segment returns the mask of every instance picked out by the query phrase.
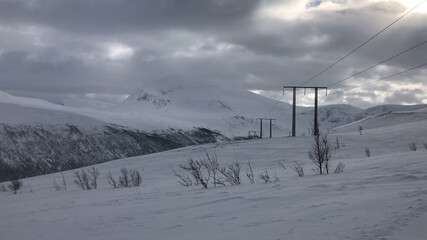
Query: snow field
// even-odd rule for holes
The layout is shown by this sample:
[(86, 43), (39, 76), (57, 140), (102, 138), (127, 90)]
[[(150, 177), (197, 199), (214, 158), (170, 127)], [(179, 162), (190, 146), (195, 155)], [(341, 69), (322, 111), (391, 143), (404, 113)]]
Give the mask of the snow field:
[[(341, 160), (346, 166), (343, 173), (318, 176), (311, 171), (313, 164), (308, 160), (307, 153), (313, 140), (309, 137), (263, 139), (254, 141), (230, 142), (188, 147), (154, 154), (113, 161), (95, 166), (101, 173), (98, 189), (87, 191), (80, 190), (72, 181), (73, 171), (63, 172), (68, 184), (67, 191), (55, 191), (51, 181), (60, 182), (61, 173), (23, 179), (24, 187), (16, 196), (10, 192), (0, 193), (0, 239), (194, 239), (396, 239), (424, 239), (427, 234), (426, 224), (427, 200), (427, 153), (421, 143), (427, 142), (427, 122), (416, 114), (404, 121), (382, 121), (386, 124), (379, 127), (368, 121), (363, 122), (366, 131), (361, 137), (355, 127), (350, 125), (328, 135), (333, 145), (337, 136), (343, 146), (332, 157), (332, 168)], [(199, 185), (188, 188), (179, 185), (170, 168), (178, 170), (178, 164), (183, 163), (190, 157), (197, 159), (203, 157), (204, 149), (211, 153), (216, 153), (221, 164), (225, 165), (237, 160), (242, 164), (243, 185), (202, 189)], [(143, 177), (143, 187), (113, 189), (106, 181), (106, 173), (109, 169), (117, 178), (121, 167), (140, 169)], [(260, 182), (251, 185), (245, 175), (248, 159), (252, 163), (256, 179), (261, 171), (268, 170), (271, 176), (277, 174), (281, 181), (276, 183), (264, 184)], [(304, 162), (305, 177), (299, 177), (290, 168), (294, 161)], [(419, 151), (411, 152), (407, 144), (411, 141), (418, 142)], [(363, 154), (366, 147), (371, 149), (372, 155), (369, 159)], [(286, 171), (280, 168), (277, 161), (282, 161), (287, 167)]]

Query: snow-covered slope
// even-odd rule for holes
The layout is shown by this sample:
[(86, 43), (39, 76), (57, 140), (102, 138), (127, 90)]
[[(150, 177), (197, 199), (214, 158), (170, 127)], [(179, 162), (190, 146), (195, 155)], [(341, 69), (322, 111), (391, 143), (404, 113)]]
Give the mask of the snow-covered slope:
[[(287, 136), (291, 127), (291, 105), (264, 97), (245, 90), (228, 89), (220, 86), (208, 85), (201, 83), (190, 83), (178, 77), (170, 77), (151, 82), (143, 86), (121, 103), (112, 109), (132, 119), (137, 118), (139, 122), (145, 122), (151, 126), (156, 122), (159, 129), (167, 127), (187, 128), (195, 126), (199, 126), (217, 130), (228, 137), (246, 136), (250, 130), (259, 131), (260, 123), (256, 119), (266, 117), (276, 119), (273, 129), (273, 136)], [(362, 109), (347, 105), (332, 105), (319, 108), (319, 119), (321, 128), (326, 129), (334, 127), (353, 121), (353, 117), (360, 113)], [(308, 134), (308, 129), (311, 128), (314, 113), (312, 108), (297, 107), (297, 134)], [(265, 136), (268, 136), (269, 127), (266, 121), (263, 129)]]
[[(15, 172), (24, 166), (26, 174), (20, 173), (15, 177), (23, 177), (97, 163), (128, 156), (132, 156), (160, 151), (195, 144), (221, 141), (237, 137), (245, 137), (250, 130), (259, 130), (259, 122), (256, 118), (268, 116), (276, 119), (273, 129), (273, 137), (289, 135), (291, 124), (291, 116), (290, 105), (260, 96), (248, 91), (224, 88), (219, 86), (189, 83), (183, 79), (172, 77), (152, 82), (142, 87), (120, 104), (108, 110), (81, 108), (60, 105), (34, 98), (18, 97), (0, 91), (0, 139), (0, 169), (8, 169), (11, 165), (16, 171), (6, 171)], [(416, 109), (425, 106), (381, 106), (371, 109), (364, 110), (348, 105), (333, 105), (319, 107), (319, 116), (321, 131), (345, 124), (364, 117), (393, 110)], [(298, 111), (297, 122), (297, 135), (308, 135), (313, 117), (313, 109), (301, 107)], [(269, 135), (268, 122), (263, 122), (264, 138)], [(3, 174), (0, 179), (10, 179), (14, 174)]]
[(99, 112), (61, 106), (42, 100), (30, 98), (16, 97), (0, 91), (0, 142), (0, 181), (31, 176), (75, 168), (125, 157), (141, 155), (190, 145), (227, 140), (222, 135), (203, 128), (194, 128), (184, 131), (177, 129), (172, 129), (165, 131), (148, 132), (115, 124), (114, 120), (109, 122), (109, 116), (116, 116), (112, 114)]
[[(228, 89), (218, 86), (190, 83), (182, 79), (174, 77), (170, 77), (155, 81), (143, 86), (121, 103), (113, 109), (124, 114), (132, 115), (143, 121), (149, 118), (162, 121), (163, 127), (168, 126), (186, 129), (196, 126), (203, 126), (208, 128), (217, 130), (230, 137), (247, 135), (248, 130), (255, 130), (259, 127), (256, 122), (256, 118), (264, 117), (269, 108), (276, 104), (276, 101), (260, 96), (248, 91), (242, 90)], [(289, 105), (285, 103), (278, 103), (274, 113), (288, 109)], [(282, 128), (278, 124), (277, 131), (283, 132)]]
[[(107, 94), (102, 95), (98, 94), (91, 94), (89, 93), (84, 96), (64, 93), (37, 93), (29, 92), (19, 94), (14, 92), (7, 93), (3, 91), (0, 91), (0, 99), (5, 96), (14, 97), (16, 101), (18, 98), (25, 99), (37, 99), (41, 100), (58, 105), (70, 107), (97, 110), (106, 110), (116, 105), (117, 101), (121, 101), (124, 97), (118, 97)], [(20, 96), (11, 96), (16, 94)]]
[[(267, 117), (276, 119), (273, 126), (273, 136), (287, 136), (291, 129), (291, 106), (286, 103), (276, 101), (244, 90), (228, 89), (218, 86), (190, 83), (178, 77), (170, 77), (151, 82), (143, 86), (121, 103), (106, 110), (87, 109), (84, 105), (77, 107), (64, 106), (33, 98), (16, 97), (0, 91), (0, 103), (4, 103), (26, 107), (28, 113), (25, 118), (13, 118), (14, 112), (13, 107), (9, 107), (0, 117), (0, 123), (10, 122), (14, 123), (23, 121), (29, 124), (39, 124), (40, 116), (44, 119), (44, 123), (56, 124), (57, 119), (52, 117), (49, 121), (43, 110), (53, 110), (94, 119), (101, 122), (123, 126), (148, 132), (159, 131), (167, 131), (171, 129), (180, 129), (186, 131), (192, 130), (196, 127), (205, 128), (216, 131), (231, 138), (247, 136), (248, 131), (259, 131), (260, 125), (256, 118)], [(366, 109), (362, 109), (348, 105), (330, 105), (319, 107), (319, 116), (320, 128), (324, 130), (340, 126), (367, 117), (394, 111), (416, 110), (427, 107), (427, 105), (404, 106), (394, 105), (384, 105)], [(309, 134), (313, 121), (313, 108), (297, 107), (297, 135)], [(269, 127), (267, 121), (263, 126), (264, 136), (268, 136)]]
[[(361, 126), (362, 130), (362, 134), (368, 130), (374, 129), (376, 130), (384, 128), (391, 129), (400, 128), (405, 129), (407, 124), (412, 124), (412, 126), (415, 124), (422, 124), (427, 121), (427, 107), (421, 109), (420, 106), (410, 106), (404, 107), (400, 106), (393, 108), (397, 110), (388, 111), (388, 107), (384, 112), (382, 111), (378, 114), (368, 116), (360, 120), (354, 121), (348, 124), (338, 127), (333, 130), (336, 132), (349, 132), (358, 131)], [(425, 131), (427, 135), (427, 129), (420, 129), (421, 132)], [(383, 106), (376, 108), (383, 108)], [(357, 115), (356, 118), (361, 115)], [(369, 112), (369, 109), (366, 111)], [(400, 110), (404, 109), (404, 111)], [(413, 109), (415, 110), (408, 110)]]
[[(24, 187), (16, 196), (9, 192), (0, 192), (0, 239), (142, 239), (208, 239), (314, 239), (325, 240), (358, 239), (423, 240), (427, 234), (427, 230), (424, 226), (427, 219), (427, 152), (423, 145), (427, 140), (427, 123), (424, 110), (407, 112), (404, 116), (396, 113), (372, 117), (361, 123), (366, 131), (363, 135), (348, 125), (339, 132), (330, 132), (330, 140), (340, 139), (341, 147), (335, 151), (332, 160), (332, 168), (341, 161), (346, 165), (343, 173), (324, 176), (315, 175), (311, 170), (313, 165), (306, 155), (312, 143), (312, 137), (280, 138), (234, 142), (227, 142), (182, 148), (165, 152), (113, 161), (95, 166), (101, 173), (96, 190), (82, 191), (72, 182), (73, 171), (63, 172), (67, 183), (67, 191), (55, 191), (51, 181), (61, 182), (61, 173), (23, 179)], [(242, 185), (202, 189), (199, 185), (188, 188), (179, 185), (170, 168), (179, 171), (178, 164), (186, 162), (189, 157), (197, 159), (204, 157), (204, 149), (217, 155), (222, 167), (237, 160), (242, 164)], [(143, 187), (114, 189), (107, 183), (106, 174), (109, 170), (117, 178), (122, 167), (139, 169), (142, 173)], [(280, 182), (264, 184), (257, 176), (266, 170), (273, 176), (280, 178)], [(296, 160), (304, 164), (305, 176), (300, 178), (290, 169)], [(257, 182), (251, 185), (245, 175), (248, 168), (245, 164), (249, 160), (252, 164)], [(417, 142), (419, 151), (410, 151), (408, 142)], [(364, 151), (368, 147), (373, 155), (367, 158)], [(279, 167), (278, 160), (285, 164), (285, 170)]]
[(79, 108), (83, 108), (97, 110), (107, 110), (115, 106), (117, 104), (110, 102), (104, 101), (77, 96), (66, 96), (68, 95), (63, 96), (53, 95), (55, 96), (46, 97), (45, 99), (50, 102), (56, 104), (70, 107)]

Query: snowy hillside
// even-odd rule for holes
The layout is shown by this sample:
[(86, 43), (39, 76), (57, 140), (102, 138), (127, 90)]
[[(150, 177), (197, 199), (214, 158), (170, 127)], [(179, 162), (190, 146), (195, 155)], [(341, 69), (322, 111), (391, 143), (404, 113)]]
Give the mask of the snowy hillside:
[(141, 130), (118, 125), (111, 122), (100, 113), (97, 118), (91, 117), (99, 112), (66, 107), (61, 106), (37, 99), (17, 97), (0, 91), (0, 142), (0, 181), (37, 175), (75, 168), (108, 161), (120, 158), (141, 155), (191, 145), (228, 140), (220, 134), (203, 128), (194, 128), (184, 131), (177, 129), (172, 129), (165, 131), (146, 132)]
[[(121, 103), (111, 109), (125, 116), (130, 116), (126, 119), (138, 119), (139, 123), (144, 122), (149, 126), (158, 123), (154, 128), (161, 129), (172, 127), (184, 129), (198, 126), (216, 130), (229, 137), (246, 136), (250, 130), (259, 131), (260, 125), (256, 118), (266, 117), (276, 119), (273, 129), (273, 136), (287, 136), (291, 129), (291, 105), (273, 100), (244, 90), (228, 89), (219, 86), (190, 83), (178, 77), (170, 77), (151, 82), (143, 86)], [(321, 129), (327, 129), (342, 125), (353, 121), (355, 115), (360, 114), (364, 110), (348, 105), (332, 105), (319, 107), (319, 118)], [(307, 134), (313, 120), (314, 108), (297, 107), (297, 135)], [(263, 129), (265, 136), (268, 136), (269, 126), (265, 123)], [(131, 123), (132, 126), (139, 126)]]
[[(14, 110), (10, 106), (0, 117), (0, 123), (13, 123), (24, 122), (28, 124), (40, 124), (38, 115), (44, 118), (43, 123), (56, 124), (58, 119), (54, 118), (49, 120), (43, 110), (51, 110), (70, 113), (74, 116), (83, 116), (108, 124), (113, 124), (147, 132), (160, 131), (167, 131), (171, 129), (192, 130), (199, 127), (217, 131), (230, 138), (247, 136), (248, 131), (259, 130), (259, 122), (257, 118), (264, 117), (275, 118), (276, 120), (273, 126), (273, 136), (287, 136), (291, 129), (291, 105), (264, 97), (245, 90), (227, 89), (218, 86), (189, 83), (185, 80), (178, 77), (170, 77), (151, 82), (143, 86), (118, 105), (101, 110), (104, 106), (99, 105), (97, 109), (86, 108), (86, 102), (82, 100), (81, 106), (77, 108), (78, 102), (72, 101), (73, 107), (60, 105), (34, 98), (16, 97), (4, 92), (0, 91), (0, 103), (5, 103), (27, 108), (26, 118), (13, 118)], [(371, 116), (396, 111), (414, 110), (427, 107), (427, 105), (404, 106), (390, 105), (379, 106), (367, 109), (362, 109), (349, 105), (319, 106), (319, 121), (321, 129), (329, 129)], [(297, 135), (307, 134), (312, 125), (314, 110), (310, 107), (297, 107)], [(268, 136), (269, 127), (266, 122), (263, 126), (264, 135)]]
[(68, 107), (81, 108), (97, 110), (107, 110), (115, 106), (116, 104), (111, 102), (92, 99), (86, 98), (79, 96), (66, 96), (68, 95), (63, 96), (53, 95), (55, 96), (46, 97), (45, 99), (50, 102), (56, 104), (66, 106)]
[[(114, 110), (134, 117), (147, 122), (151, 119), (156, 119), (163, 124), (157, 128), (173, 127), (185, 129), (197, 126), (202, 126), (219, 131), (224, 134), (230, 137), (239, 136), (246, 136), (249, 130), (255, 130), (259, 128), (256, 118), (264, 117), (267, 110), (277, 103), (275, 100), (269, 99), (244, 90), (226, 89), (218, 86), (189, 83), (183, 79), (174, 77), (170, 77), (155, 81), (143, 86), (121, 103), (116, 106)], [(289, 105), (285, 103), (279, 103), (276, 109), (275, 113), (289, 109)], [(282, 126), (278, 125), (274, 129), (278, 135), (283, 135), (283, 131)]]
[[(404, 108), (402, 109), (410, 109), (412, 108), (416, 110), (394, 111), (387, 111), (384, 113), (369, 116), (357, 121), (355, 121), (349, 124), (338, 127), (334, 129), (335, 132), (339, 132), (358, 131), (359, 127), (361, 127), (363, 132), (367, 130), (374, 129), (389, 128), (387, 129), (396, 128), (406, 128), (406, 124), (413, 124), (417, 122), (421, 122), (427, 121), (427, 107), (423, 108), (419, 108), (415, 106), (408, 106), (408, 108)], [(394, 109), (400, 110), (403, 108), (400, 105), (399, 107)], [(420, 129), (421, 132), (424, 129)]]
[[(329, 137), (335, 146), (335, 139), (339, 138), (340, 148), (335, 151), (332, 158), (332, 168), (342, 161), (345, 165), (344, 173), (319, 176), (310, 171), (314, 167), (307, 155), (313, 140), (308, 136), (292, 138), (279, 138), (234, 142), (227, 142), (188, 147), (159, 153), (113, 161), (94, 166), (101, 172), (98, 189), (84, 191), (72, 182), (74, 171), (63, 172), (67, 185), (67, 191), (55, 191), (52, 181), (61, 182), (61, 173), (23, 179), (23, 187), (16, 196), (10, 192), (0, 192), (0, 239), (115, 239), (187, 239), (249, 239), (314, 239), (325, 240), (358, 239), (423, 240), (427, 234), (425, 226), (427, 219), (427, 151), (423, 146), (427, 141), (427, 117), (425, 109), (372, 117), (350, 124), (330, 133)], [(178, 164), (186, 162), (189, 157), (196, 159), (204, 157), (204, 150), (216, 154), (222, 167), (238, 160), (242, 165), (242, 185), (213, 188), (212, 184), (205, 190), (200, 186), (184, 187), (179, 185), (170, 168), (179, 171)], [(110, 171), (116, 178), (123, 167), (140, 169), (144, 186), (129, 188), (114, 188), (107, 183), (106, 173)], [(290, 169), (296, 160), (304, 164), (305, 177), (299, 177)], [(266, 170), (270, 175), (279, 177), (281, 182), (263, 183), (258, 176)], [(252, 163), (256, 184), (251, 184), (246, 176), (248, 159)], [(417, 142), (418, 151), (410, 151), (409, 142)], [(370, 149), (372, 155), (368, 158), (365, 153), (366, 148)], [(287, 167), (284, 171), (279, 165), (280, 160)], [(362, 124), (364, 131), (360, 136), (358, 128)]]
[[(143, 86), (121, 103), (107, 110), (92, 109), (83, 104), (80, 108), (60, 105), (36, 98), (19, 97), (0, 91), (0, 163), (1, 181), (15, 177), (23, 177), (69, 169), (126, 157), (141, 155), (196, 144), (223, 141), (248, 136), (248, 131), (259, 130), (260, 123), (256, 119), (267, 115), (276, 119), (273, 128), (273, 137), (288, 136), (291, 125), (291, 113), (289, 104), (266, 98), (245, 90), (227, 89), (217, 86), (198, 84), (190, 84), (183, 79), (172, 77), (153, 82)], [(427, 107), (426, 105), (410, 106), (380, 106), (370, 109), (364, 110), (348, 105), (332, 105), (319, 107), (319, 118), (321, 129), (325, 130), (378, 114), (388, 113), (392, 110), (413, 110)], [(308, 135), (313, 119), (313, 109), (301, 107), (297, 109), (297, 135)], [(263, 124), (264, 138), (269, 136), (268, 122)]]

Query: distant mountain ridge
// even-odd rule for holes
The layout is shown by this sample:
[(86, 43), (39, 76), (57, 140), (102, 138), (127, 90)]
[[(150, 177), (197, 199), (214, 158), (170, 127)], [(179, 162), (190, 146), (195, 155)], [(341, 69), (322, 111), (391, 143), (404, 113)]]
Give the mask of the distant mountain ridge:
[[(268, 117), (276, 119), (273, 129), (273, 137), (288, 136), (291, 125), (291, 106), (244, 90), (226, 89), (222, 87), (200, 83), (191, 83), (183, 79), (165, 78), (144, 85), (119, 104), (106, 110), (71, 107), (51, 103), (40, 99), (19, 97), (0, 91), (0, 165), (0, 173), (4, 180), (12, 178), (63, 170), (121, 158), (151, 153), (191, 145), (230, 140), (236, 138), (245, 138), (250, 130), (259, 131), (260, 123), (256, 118), (265, 117), (269, 111)], [(319, 107), (319, 119), (321, 130), (337, 127), (369, 117), (394, 111), (425, 109), (427, 105), (404, 106), (396, 105), (384, 105), (366, 109), (362, 109), (349, 105), (330, 105)], [(297, 135), (308, 135), (313, 119), (313, 108), (297, 107)], [(269, 135), (269, 127), (266, 122), (263, 127), (265, 137)]]

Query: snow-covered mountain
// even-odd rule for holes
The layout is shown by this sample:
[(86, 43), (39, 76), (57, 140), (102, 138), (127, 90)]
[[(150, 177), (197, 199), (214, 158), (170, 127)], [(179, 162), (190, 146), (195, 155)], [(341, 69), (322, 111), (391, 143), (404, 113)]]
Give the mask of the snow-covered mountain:
[[(154, 129), (164, 129), (171, 128), (190, 129), (195, 126), (208, 128), (219, 132), (231, 138), (239, 136), (246, 136), (249, 130), (260, 131), (260, 123), (256, 119), (266, 117), (276, 119), (273, 128), (273, 136), (287, 136), (291, 130), (291, 105), (261, 96), (246, 90), (230, 89), (219, 86), (190, 82), (178, 77), (167, 77), (144, 85), (111, 110), (127, 117), (128, 123), (136, 127), (145, 127), (149, 126)], [(427, 105), (404, 106), (398, 105), (383, 105), (367, 109), (363, 109), (348, 105), (339, 105), (319, 106), (319, 121), (321, 130), (331, 129), (366, 117), (395, 111), (414, 110), (427, 107)], [(307, 134), (311, 128), (314, 116), (314, 111), (312, 107), (297, 107), (297, 135)], [(269, 127), (266, 121), (263, 126), (264, 135), (268, 136)], [(137, 119), (136, 124), (128, 119)]]
[[(248, 131), (260, 131), (260, 124), (257, 118), (274, 118), (273, 136), (286, 136), (290, 132), (291, 124), (291, 104), (270, 99), (245, 90), (230, 89), (220, 86), (208, 85), (201, 83), (190, 83), (182, 79), (174, 77), (169, 77), (146, 84), (136, 91), (121, 103), (116, 106), (111, 110), (139, 119), (139, 122), (146, 122), (148, 126), (158, 125), (153, 128), (161, 129), (171, 127), (175, 127), (184, 129), (199, 126), (216, 130), (229, 137), (247, 136)], [(319, 119), (321, 128), (325, 129), (351, 122), (356, 114), (360, 113), (362, 109), (347, 105), (320, 106), (319, 113)], [(313, 108), (297, 107), (297, 133), (302, 134), (307, 134), (313, 120)], [(263, 129), (265, 136), (269, 136), (269, 122), (264, 122)]]
[[(142, 121), (159, 123), (158, 128), (167, 128), (171, 127), (184, 129), (191, 128), (195, 126), (202, 126), (216, 130), (230, 137), (241, 136), (246, 136), (249, 130), (257, 130), (260, 125), (256, 122), (256, 118), (264, 117), (267, 112), (273, 105), (277, 105), (274, 114), (290, 108), (289, 104), (283, 103), (278, 103), (274, 100), (266, 98), (248, 91), (243, 90), (229, 89), (213, 85), (206, 85), (202, 83), (190, 83), (180, 78), (170, 77), (151, 82), (143, 86), (121, 103), (112, 109), (118, 112), (136, 117)], [(275, 131), (283, 132), (282, 126), (276, 125)]]
[[(232, 89), (200, 83), (190, 83), (178, 77), (169, 77), (144, 85), (122, 102), (107, 110), (73, 107), (61, 105), (35, 98), (19, 97), (0, 91), (0, 171), (17, 173), (19, 177), (61, 170), (103, 162), (119, 158), (156, 152), (189, 145), (246, 137), (250, 130), (259, 131), (260, 124), (257, 118), (263, 117), (276, 118), (273, 128), (273, 137), (288, 136), (291, 125), (291, 106), (244, 90)], [(332, 105), (319, 107), (319, 120), (322, 131), (353, 122), (367, 117), (399, 110), (416, 110), (427, 106), (427, 105), (409, 106), (380, 106), (365, 110), (348, 105)], [(308, 135), (313, 117), (313, 108), (299, 107), (297, 111), (297, 135)], [(263, 124), (264, 138), (269, 136), (268, 122)], [(23, 172), (6, 170), (11, 167), (15, 169), (27, 169)], [(1, 174), (6, 180), (13, 175)]]
[(0, 141), (0, 181), (65, 170), (131, 156), (142, 155), (190, 145), (228, 140), (223, 135), (204, 128), (194, 128), (185, 130), (175, 129), (153, 131), (149, 132), (118, 124), (114, 119), (115, 114), (107, 113), (85, 109), (72, 108), (54, 104), (40, 99), (17, 97), (4, 92), (0, 92)]

